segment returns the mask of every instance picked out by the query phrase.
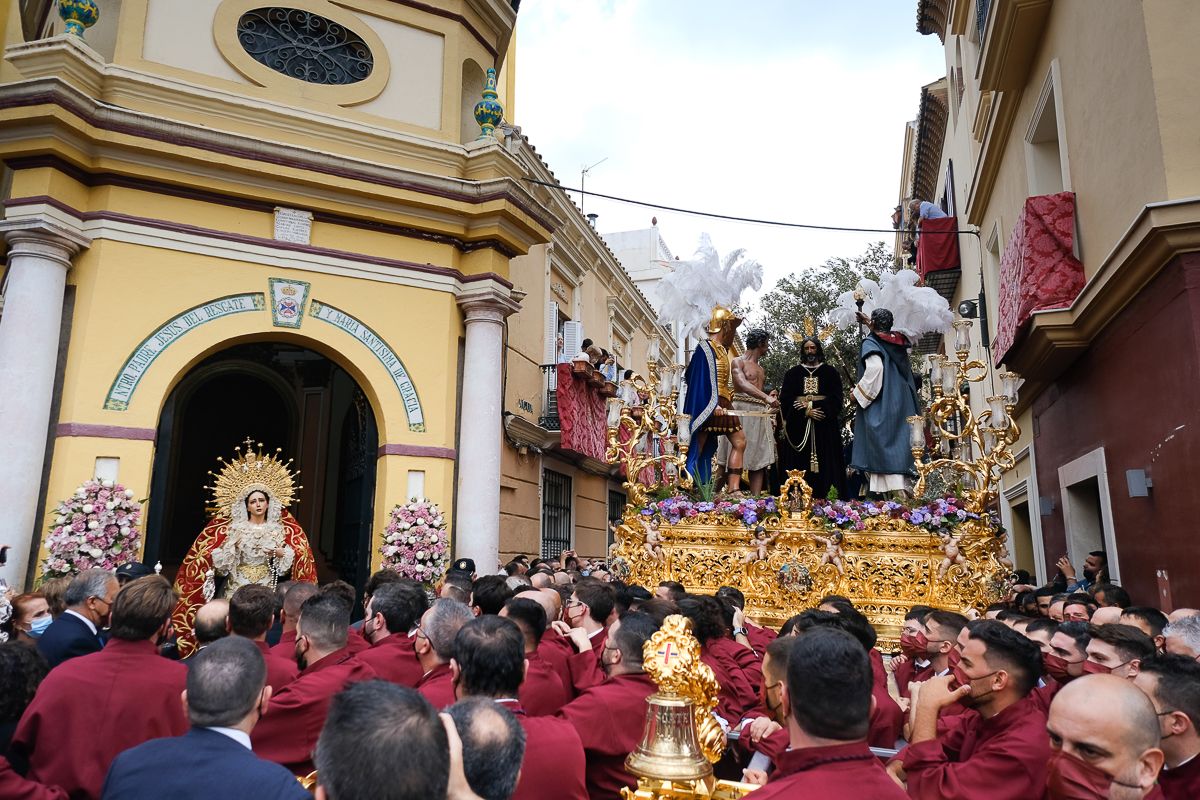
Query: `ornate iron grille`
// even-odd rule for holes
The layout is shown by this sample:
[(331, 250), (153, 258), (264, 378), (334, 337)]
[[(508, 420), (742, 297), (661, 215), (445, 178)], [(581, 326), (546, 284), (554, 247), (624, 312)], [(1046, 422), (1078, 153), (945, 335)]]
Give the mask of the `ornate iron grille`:
[(256, 61), (273, 70), (293, 78), (314, 84), (341, 85), (357, 83), (369, 77), (373, 69), (373, 57), (366, 43), (358, 34), (327, 18), (299, 9), (271, 7), (254, 9), (243, 14), (238, 23), (238, 39), (244, 50)]
[(571, 547), (571, 524), (572, 482), (571, 477), (545, 468), (543, 472), (543, 489), (541, 557), (546, 558), (558, 558), (562, 551)]

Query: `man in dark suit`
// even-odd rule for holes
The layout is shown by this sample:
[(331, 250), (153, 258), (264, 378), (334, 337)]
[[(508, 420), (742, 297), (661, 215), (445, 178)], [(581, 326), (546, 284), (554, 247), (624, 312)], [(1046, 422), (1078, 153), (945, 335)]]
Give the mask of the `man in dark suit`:
[(266, 664), (255, 643), (242, 637), (230, 637), (213, 642), (191, 660), (184, 699), (192, 729), (183, 736), (152, 740), (123, 752), (112, 762), (101, 797), (131, 800), (169, 797), (175, 800), (210, 800), (221, 797), (253, 797), (257, 800), (306, 800), (310, 796), (287, 769), (259, 758), (250, 749), (250, 732), (267, 708), (272, 690), (266, 683)]
[(37, 641), (37, 647), (52, 668), (71, 658), (100, 651), (104, 645), (99, 637), (99, 630), (107, 625), (120, 585), (112, 572), (96, 568), (83, 571), (70, 582), (64, 596), (66, 610), (51, 624)]

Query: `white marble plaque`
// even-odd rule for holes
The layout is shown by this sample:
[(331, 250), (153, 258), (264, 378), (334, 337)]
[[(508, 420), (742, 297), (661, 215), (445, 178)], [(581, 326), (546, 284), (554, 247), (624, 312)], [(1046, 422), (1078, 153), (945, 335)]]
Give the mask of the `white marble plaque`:
[(312, 213), (304, 210), (281, 207), (276, 207), (274, 215), (274, 236), (276, 240), (308, 245), (311, 241)]

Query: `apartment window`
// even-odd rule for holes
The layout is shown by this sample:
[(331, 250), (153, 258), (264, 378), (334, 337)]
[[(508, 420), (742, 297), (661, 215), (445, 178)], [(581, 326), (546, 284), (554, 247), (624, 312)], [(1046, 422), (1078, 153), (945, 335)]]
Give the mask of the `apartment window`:
[(978, 40), (982, 45), (986, 29), (989, 10), (991, 4), (991, 0), (976, 0), (976, 24)]
[(543, 473), (542, 498), (542, 525), (541, 558), (558, 558), (562, 551), (571, 547), (572, 533), (572, 481), (570, 476), (547, 469)]
[(1030, 196), (1054, 194), (1070, 188), (1066, 158), (1064, 134), (1061, 115), (1061, 85), (1059, 79), (1058, 63), (1055, 59), (1046, 79), (1026, 135), (1026, 158)]

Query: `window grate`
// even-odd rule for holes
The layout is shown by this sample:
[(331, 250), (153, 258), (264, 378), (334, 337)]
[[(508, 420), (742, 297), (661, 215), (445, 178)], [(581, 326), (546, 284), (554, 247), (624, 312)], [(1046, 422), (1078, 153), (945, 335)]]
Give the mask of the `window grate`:
[(238, 22), (237, 35), (242, 48), (256, 61), (275, 71), (292, 78), (310, 83), (328, 85), (347, 85), (363, 81), (372, 74), (374, 58), (362, 37), (334, 21), (310, 12), (293, 8), (265, 7), (251, 10), (242, 15)]
[(570, 476), (547, 469), (543, 471), (542, 504), (542, 529), (541, 558), (558, 558), (562, 551), (571, 547), (572, 532), (571, 527), (572, 481)]

